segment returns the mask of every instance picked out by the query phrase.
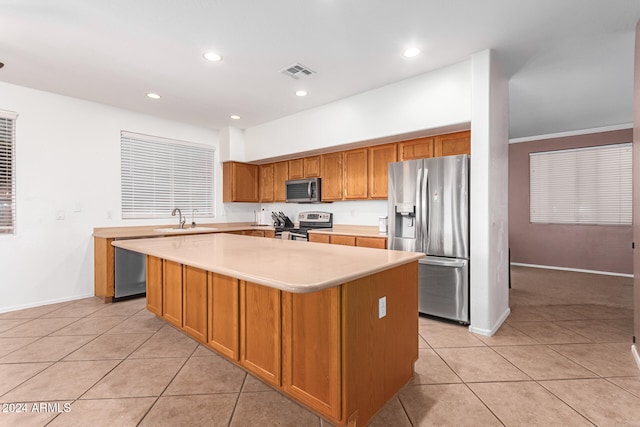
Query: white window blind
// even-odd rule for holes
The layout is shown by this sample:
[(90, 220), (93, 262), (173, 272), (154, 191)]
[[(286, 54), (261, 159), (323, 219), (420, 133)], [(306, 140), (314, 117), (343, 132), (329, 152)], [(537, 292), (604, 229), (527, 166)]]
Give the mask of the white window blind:
[(534, 153), (530, 153), (530, 222), (535, 223), (630, 225), (632, 221), (632, 143), (626, 143), (585, 148)]
[(0, 234), (11, 234), (15, 233), (16, 221), (16, 190), (15, 145), (15, 121), (17, 117), (16, 113), (4, 111), (0, 111)]
[(122, 219), (145, 218), (169, 218), (173, 209), (178, 207), (188, 219), (194, 209), (198, 210), (196, 216), (214, 217), (214, 184), (213, 179), (214, 149), (212, 147), (122, 131), (121, 136), (121, 183)]

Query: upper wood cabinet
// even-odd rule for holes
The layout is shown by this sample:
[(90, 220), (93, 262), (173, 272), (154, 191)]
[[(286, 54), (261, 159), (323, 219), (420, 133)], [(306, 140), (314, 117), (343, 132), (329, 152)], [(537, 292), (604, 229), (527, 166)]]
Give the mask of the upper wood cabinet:
[(280, 162), (274, 163), (274, 179), (273, 177), (274, 185), (274, 202), (285, 202), (286, 198), (286, 188), (285, 184), (289, 177), (289, 162), (284, 161)]
[(434, 152), (436, 157), (464, 154), (471, 154), (470, 149), (471, 138), (470, 131), (465, 131), (442, 135), (434, 137)]
[(335, 153), (325, 154), (321, 155), (321, 172), (320, 176), (322, 180), (322, 201), (328, 201), (343, 200), (343, 152), (337, 152)]
[(317, 156), (306, 157), (302, 160), (304, 160), (304, 177), (309, 178), (320, 177), (320, 155)]
[(416, 159), (434, 157), (434, 137), (426, 137), (424, 138), (420, 138), (404, 141), (397, 143), (397, 161), (413, 160)]
[(289, 179), (300, 179), (304, 178), (304, 160), (301, 158), (288, 161), (289, 173)]
[(270, 164), (259, 165), (260, 177), (260, 202), (274, 202), (274, 164), (272, 163)]
[(367, 148), (345, 151), (343, 160), (344, 164), (344, 199), (366, 199), (368, 195), (367, 186), (367, 179), (368, 175), (367, 164), (368, 151)]
[(256, 165), (230, 161), (232, 162), (223, 162), (223, 202), (259, 202), (259, 192), (258, 179), (259, 167)]
[(368, 164), (368, 196), (372, 199), (387, 199), (388, 189), (388, 164), (397, 160), (397, 151), (396, 144), (385, 144), (368, 148), (369, 153)]

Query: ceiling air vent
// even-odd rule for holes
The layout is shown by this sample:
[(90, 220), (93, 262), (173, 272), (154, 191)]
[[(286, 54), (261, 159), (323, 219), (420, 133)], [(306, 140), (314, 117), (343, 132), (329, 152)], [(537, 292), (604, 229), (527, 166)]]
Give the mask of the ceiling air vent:
[(281, 72), (286, 75), (296, 80), (307, 77), (315, 73), (315, 72), (302, 64), (296, 63), (282, 70)]

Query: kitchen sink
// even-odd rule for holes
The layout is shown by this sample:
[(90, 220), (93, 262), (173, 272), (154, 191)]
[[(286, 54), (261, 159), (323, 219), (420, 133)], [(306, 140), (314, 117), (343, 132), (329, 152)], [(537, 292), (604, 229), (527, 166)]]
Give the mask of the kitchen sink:
[(182, 229), (178, 228), (161, 228), (155, 229), (152, 231), (167, 233), (185, 233), (194, 232), (211, 231), (215, 231), (219, 229), (212, 227), (200, 227), (196, 226), (198, 227), (186, 227)]

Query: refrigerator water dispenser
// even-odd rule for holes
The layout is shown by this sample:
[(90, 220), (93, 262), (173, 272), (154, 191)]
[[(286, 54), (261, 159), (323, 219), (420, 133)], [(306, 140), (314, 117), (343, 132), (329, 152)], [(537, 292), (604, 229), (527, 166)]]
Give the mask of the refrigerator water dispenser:
[(395, 206), (395, 237), (401, 238), (416, 239), (416, 231), (415, 204), (411, 203), (397, 203)]

